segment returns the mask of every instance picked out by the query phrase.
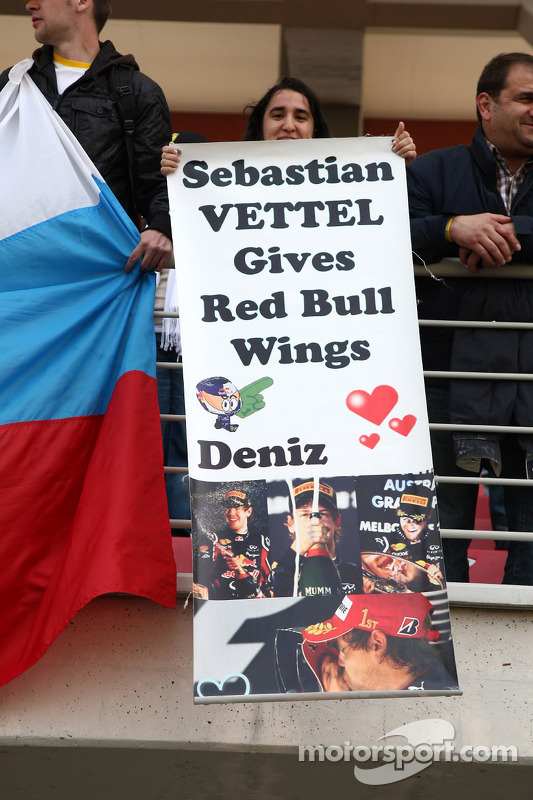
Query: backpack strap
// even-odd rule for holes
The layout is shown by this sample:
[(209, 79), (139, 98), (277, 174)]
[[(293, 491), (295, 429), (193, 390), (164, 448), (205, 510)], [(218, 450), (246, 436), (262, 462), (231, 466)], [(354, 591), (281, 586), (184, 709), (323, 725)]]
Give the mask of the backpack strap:
[(118, 110), (123, 123), (124, 139), (128, 163), (128, 172), (131, 195), (134, 202), (135, 198), (133, 172), (133, 139), (136, 127), (135, 122), (136, 112), (135, 101), (132, 82), (132, 68), (120, 64), (112, 67), (111, 72), (111, 84), (113, 92), (116, 97)]

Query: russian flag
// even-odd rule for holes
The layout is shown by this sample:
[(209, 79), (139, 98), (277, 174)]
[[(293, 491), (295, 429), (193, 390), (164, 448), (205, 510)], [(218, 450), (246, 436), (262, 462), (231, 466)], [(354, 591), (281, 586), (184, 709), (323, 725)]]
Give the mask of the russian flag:
[(155, 373), (155, 349), (153, 323), (155, 278), (136, 269), (128, 276), (123, 268), (139, 234), (78, 143), (26, 74), (32, 62), (26, 59), (11, 70), (10, 81), (0, 94), (0, 545), (2, 572), (0, 587), (0, 684), (4, 684), (36, 662), (81, 607), (100, 594), (118, 592), (143, 596), (169, 607), (175, 606), (176, 578), (164, 484), (162, 451)]

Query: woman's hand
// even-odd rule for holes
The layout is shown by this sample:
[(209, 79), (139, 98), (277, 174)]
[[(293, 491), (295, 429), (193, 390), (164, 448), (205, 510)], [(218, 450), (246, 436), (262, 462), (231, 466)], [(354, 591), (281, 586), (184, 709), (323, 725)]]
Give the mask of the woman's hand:
[(415, 143), (407, 130), (406, 132), (404, 123), (400, 121), (394, 135), (392, 149), (395, 153), (404, 158), (407, 164), (415, 160), (416, 156), (417, 156)]
[(174, 145), (167, 145), (162, 148), (161, 167), (161, 172), (166, 176), (175, 172), (179, 163), (181, 151)]

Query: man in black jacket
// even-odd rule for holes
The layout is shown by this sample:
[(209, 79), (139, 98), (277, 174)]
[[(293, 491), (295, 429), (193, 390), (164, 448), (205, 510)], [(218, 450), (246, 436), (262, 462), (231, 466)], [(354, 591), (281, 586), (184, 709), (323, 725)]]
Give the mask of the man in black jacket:
[[(142, 270), (160, 270), (168, 264), (172, 250), (166, 181), (159, 169), (161, 147), (170, 140), (171, 130), (169, 111), (160, 87), (140, 72), (132, 55), (119, 55), (110, 41), (100, 43), (98, 37), (111, 11), (110, 0), (30, 0), (25, 7), (31, 15), (36, 40), (44, 45), (33, 53), (34, 64), (29, 73), (36, 85), (77, 138), (137, 227), (141, 216), (146, 220), (148, 227), (142, 231), (140, 243), (131, 254), (125, 267), (128, 273), (140, 258)], [(133, 102), (126, 112), (127, 118), (131, 116), (134, 127), (130, 161), (125, 143), (124, 112), (119, 109), (121, 95), (133, 94)], [(8, 83), (8, 69), (0, 77), (0, 89)]]
[[(407, 168), (413, 252), (429, 265), (445, 257), (460, 258), (472, 274), (484, 268), (499, 268), (511, 261), (533, 263), (533, 56), (521, 52), (495, 56), (484, 69), (477, 86), (477, 111), (480, 124), (469, 149), (461, 145), (425, 155)], [(526, 279), (418, 279), (417, 288), (421, 318), (517, 322), (530, 322), (533, 318), (533, 283)], [(528, 330), (476, 329), (422, 328), (422, 346), (425, 369), (485, 372), (533, 372), (533, 333)], [(533, 390), (529, 381), (428, 381), (426, 388), (430, 421), (442, 423), (530, 426), (533, 415)], [(466, 476), (465, 469), (477, 475), (484, 466), (505, 478), (533, 478), (533, 437), (465, 432), (452, 436), (447, 432), (434, 431), (431, 439), (436, 474)], [(437, 492), (441, 527), (473, 529), (478, 485), (439, 485)], [(505, 506), (510, 530), (533, 531), (533, 488), (505, 486)], [(533, 584), (533, 542), (510, 542), (504, 583)], [(447, 581), (468, 581), (467, 539), (443, 541)]]

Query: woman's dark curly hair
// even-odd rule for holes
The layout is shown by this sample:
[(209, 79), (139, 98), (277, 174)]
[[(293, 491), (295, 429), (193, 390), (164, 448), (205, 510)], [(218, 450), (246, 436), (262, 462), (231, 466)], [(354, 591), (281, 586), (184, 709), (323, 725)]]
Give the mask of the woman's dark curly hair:
[(330, 132), (325, 119), (321, 112), (318, 100), (313, 91), (303, 82), (295, 78), (286, 77), (269, 89), (266, 93), (258, 102), (247, 105), (243, 111), (251, 110), (246, 130), (243, 137), (243, 141), (259, 141), (263, 139), (263, 118), (267, 107), (273, 95), (282, 90), (290, 90), (301, 94), (307, 98), (314, 124), (313, 138), (330, 138)]

